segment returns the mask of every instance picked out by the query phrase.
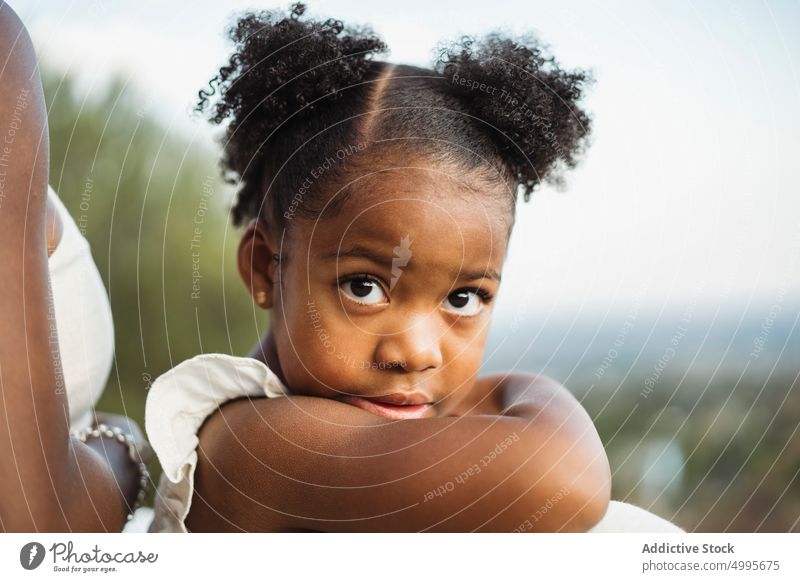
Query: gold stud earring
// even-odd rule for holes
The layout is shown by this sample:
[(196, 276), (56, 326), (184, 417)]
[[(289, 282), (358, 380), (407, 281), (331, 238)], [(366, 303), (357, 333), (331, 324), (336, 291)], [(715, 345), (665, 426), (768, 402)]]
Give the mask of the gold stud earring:
[(255, 298), (256, 299), (256, 303), (261, 306), (265, 303), (267, 299), (267, 295), (265, 291), (261, 290), (256, 293)]

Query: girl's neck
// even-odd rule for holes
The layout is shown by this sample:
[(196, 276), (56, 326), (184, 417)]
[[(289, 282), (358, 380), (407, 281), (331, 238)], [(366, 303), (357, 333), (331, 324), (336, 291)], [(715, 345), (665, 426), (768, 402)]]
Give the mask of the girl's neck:
[(278, 357), (272, 327), (268, 330), (250, 353), (249, 357), (256, 359), (267, 365), (278, 377), (281, 382), (288, 388)]

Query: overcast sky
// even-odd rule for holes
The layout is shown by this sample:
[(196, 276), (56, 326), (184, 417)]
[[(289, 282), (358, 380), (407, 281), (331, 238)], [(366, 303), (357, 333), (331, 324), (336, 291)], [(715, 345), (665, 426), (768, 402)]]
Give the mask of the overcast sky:
[[(582, 166), (568, 176), (567, 190), (560, 192), (545, 188), (520, 208), (497, 310), (508, 313), (525, 304), (544, 311), (590, 304), (623, 306), (637, 296), (656, 305), (719, 301), (771, 303), (777, 297), (800, 296), (800, 191), (796, 174), (800, 163), (800, 4), (796, 2), (546, 2), (505, 0), (457, 2), (362, 2), (329, 0), (310, 2), (310, 14), (372, 25), (391, 47), (390, 61), (429, 65), (432, 49), (439, 40), (501, 28), (516, 32), (535, 30), (564, 65), (593, 68), (597, 81), (586, 102), (595, 119), (594, 141)], [(205, 135), (211, 128), (191, 120), (187, 112), (197, 91), (223, 62), (229, 48), (222, 33), (232, 13), (251, 6), (274, 8), (287, 4), (223, 1), (182, 2), (14, 0), (10, 2), (28, 25), (42, 58), (81, 77), (86, 87), (99, 87), (119, 70), (155, 104), (160, 117)]]

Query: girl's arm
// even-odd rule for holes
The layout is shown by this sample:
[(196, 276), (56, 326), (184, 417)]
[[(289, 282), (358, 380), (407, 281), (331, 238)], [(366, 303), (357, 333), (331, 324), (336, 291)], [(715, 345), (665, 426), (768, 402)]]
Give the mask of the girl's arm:
[(334, 400), (302, 396), (231, 401), (210, 417), (201, 430), (195, 494), (186, 524), (191, 531), (275, 531), (298, 530), (335, 531), (586, 531), (604, 515), (609, 499), (610, 483), (608, 463), (593, 424), (578, 403), (558, 384), (541, 376), (490, 376), (477, 382), (472, 396), (473, 414), (506, 406), (505, 413), (393, 421)]
[(0, 531), (121, 531), (127, 512), (126, 500), (115, 478), (115, 468), (124, 476), (131, 466), (125, 448), (112, 441), (93, 439), (87, 446), (69, 436), (67, 403), (63, 378), (56, 372), (59, 355), (53, 308), (49, 292), (45, 212), (48, 178), (48, 138), (46, 112), (35, 52), (25, 27), (10, 8), (0, 0), (0, 321), (3, 327), (0, 336), (0, 524)]

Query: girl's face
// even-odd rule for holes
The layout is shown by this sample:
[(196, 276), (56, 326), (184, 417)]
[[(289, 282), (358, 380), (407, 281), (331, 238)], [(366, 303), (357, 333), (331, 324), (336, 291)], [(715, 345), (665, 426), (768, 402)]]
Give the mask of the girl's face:
[[(321, 215), (317, 221), (291, 217), (284, 241), (274, 238), (261, 221), (248, 232), (253, 244), (240, 246), (240, 266), (254, 270), (243, 275), (254, 294), (265, 290), (269, 298), (261, 306), (272, 308), (271, 332), (280, 370), (276, 370), (293, 393), (339, 399), (391, 418), (444, 416), (467, 396), (479, 373), (495, 296), (498, 291), (511, 221), (510, 195), (467, 187), (462, 177), (426, 166), (383, 171), (351, 184), (351, 196), (335, 216)], [(280, 264), (267, 265), (273, 252), (281, 255)], [(394, 402), (394, 406), (366, 398)]]

